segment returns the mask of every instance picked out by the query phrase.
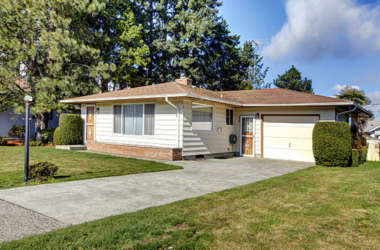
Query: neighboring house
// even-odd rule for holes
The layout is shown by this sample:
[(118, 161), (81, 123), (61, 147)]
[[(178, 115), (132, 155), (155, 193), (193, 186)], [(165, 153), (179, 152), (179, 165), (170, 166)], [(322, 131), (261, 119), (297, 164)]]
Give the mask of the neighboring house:
[[(16, 114), (14, 113), (12, 108), (0, 112), (0, 137), (6, 138), (17, 138), (15, 137), (8, 137), (8, 133), (12, 126), (16, 124), (19, 125), (25, 125), (25, 113), (21, 114)], [(59, 114), (55, 111), (50, 113), (48, 127), (58, 127), (59, 119)], [(35, 120), (33, 119), (31, 120), (30, 121), (30, 138), (35, 139)]]
[[(350, 101), (281, 89), (246, 90), (238, 91), (225, 91), (217, 92), (194, 87), (190, 79), (182, 78), (172, 82), (117, 91), (63, 100), (62, 103), (81, 104), (82, 114), (84, 122), (84, 142), (87, 146), (88, 150), (115, 154), (171, 160), (176, 160), (214, 155), (236, 154), (251, 157), (314, 162), (312, 147), (312, 133), (315, 123), (319, 121), (332, 121), (339, 120), (348, 121), (348, 115), (352, 121), (356, 121), (358, 116), (371, 117), (368, 111)], [(231, 133), (237, 136), (237, 144), (231, 144), (230, 140)], [(338, 114), (349, 111), (348, 113), (337, 116)]]
[(364, 132), (369, 135), (373, 138), (378, 139), (380, 139), (380, 119), (375, 119), (377, 120), (369, 121), (368, 121)]

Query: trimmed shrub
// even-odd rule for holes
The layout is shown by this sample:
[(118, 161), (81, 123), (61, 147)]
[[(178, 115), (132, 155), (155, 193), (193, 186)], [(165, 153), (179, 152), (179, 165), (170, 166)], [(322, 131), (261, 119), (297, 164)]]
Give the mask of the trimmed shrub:
[(25, 127), (24, 125), (20, 125), (14, 124), (11, 128), (8, 133), (9, 136), (15, 136), (19, 137), (20, 135), (25, 134)]
[(53, 140), (53, 136), (56, 128), (54, 127), (50, 127), (52, 128), (47, 128), (42, 131), (42, 135), (41, 135), (44, 142), (52, 142)]
[(352, 155), (351, 166), (354, 167), (358, 167), (359, 165), (359, 150), (357, 149), (352, 149)]
[(29, 144), (29, 146), (35, 146), (36, 147), (43, 146), (43, 142), (41, 141), (30, 141)]
[(348, 123), (342, 122), (318, 122), (315, 126), (313, 132), (313, 149), (315, 160), (318, 165), (347, 167), (350, 163), (352, 151), (351, 142), (351, 134), (350, 127)]
[(53, 144), (56, 145), (61, 145), (61, 144), (59, 133), (60, 129), (61, 128), (57, 127), (54, 132), (53, 139)]
[(359, 165), (364, 164), (366, 162), (367, 154), (367, 146), (363, 146), (359, 151), (360, 154), (359, 159)]
[(64, 145), (82, 144), (82, 119), (80, 115), (74, 114), (61, 114), (59, 121), (59, 136), (61, 144)]
[(7, 145), (7, 139), (5, 138), (0, 137), (0, 145)]
[(47, 162), (42, 162), (32, 165), (29, 166), (29, 171), (28, 176), (29, 180), (33, 181), (40, 180), (38, 181), (43, 181), (53, 177), (56, 172), (57, 172), (58, 168), (55, 164)]

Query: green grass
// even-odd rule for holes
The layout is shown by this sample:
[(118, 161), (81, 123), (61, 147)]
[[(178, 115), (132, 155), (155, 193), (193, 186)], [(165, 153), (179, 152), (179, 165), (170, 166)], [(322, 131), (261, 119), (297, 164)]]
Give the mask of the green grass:
[(175, 249), (380, 249), (380, 183), (380, 163), (369, 162), (357, 168), (331, 168), (318, 166), (237, 188), (196, 198), (186, 200), (158, 207), (150, 208), (137, 212), (107, 218), (20, 240), (1, 244), (0, 249), (167, 249), (171, 247)]
[[(52, 147), (30, 147), (30, 164), (47, 161), (56, 164), (59, 168), (55, 179), (49, 182), (61, 182), (113, 176), (127, 175), (132, 174), (170, 170), (177, 169), (182, 169), (181, 167), (143, 160), (90, 153), (69, 151), (65, 150), (57, 150)], [(23, 182), (24, 172), (24, 147), (0, 146), (0, 189), (4, 189), (22, 186), (26, 186)], [(29, 185), (42, 184), (39, 182), (26, 184)]]

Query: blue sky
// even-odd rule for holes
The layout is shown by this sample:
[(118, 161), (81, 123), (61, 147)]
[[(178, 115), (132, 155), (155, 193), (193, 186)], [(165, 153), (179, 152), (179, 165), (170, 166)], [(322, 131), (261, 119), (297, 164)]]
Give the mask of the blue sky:
[[(270, 83), (278, 74), (282, 74), (293, 65), (301, 72), (303, 76), (313, 80), (313, 86), (316, 94), (331, 96), (339, 92), (340, 88), (345, 85), (351, 85), (364, 90), (374, 103), (380, 103), (380, 0), (245, 0), (224, 0), (220, 12), (229, 25), (231, 33), (240, 35), (242, 44), (248, 40), (258, 41), (261, 45), (259, 52), (263, 57), (264, 66), (270, 68), (265, 80)], [(380, 105), (367, 107), (375, 112), (376, 118), (380, 118)]]

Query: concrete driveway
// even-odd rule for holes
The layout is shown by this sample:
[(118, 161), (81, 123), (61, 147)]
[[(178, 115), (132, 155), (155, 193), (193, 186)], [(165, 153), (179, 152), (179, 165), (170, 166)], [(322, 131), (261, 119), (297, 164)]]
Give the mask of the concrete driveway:
[[(111, 216), (139, 210), (149, 207), (162, 205), (181, 200), (236, 187), (292, 172), (312, 166), (313, 164), (309, 163), (237, 157), (228, 159), (214, 159), (191, 161), (166, 162), (184, 167), (184, 170), (178, 170), (113, 177), (41, 185), (4, 190), (0, 190), (0, 201), (5, 202), (9, 205), (25, 208), (30, 212), (45, 216), (61, 223), (57, 228), (69, 225), (78, 224)], [(11, 225), (12, 217), (9, 217), (7, 223)], [(16, 237), (8, 236), (8, 240)], [(0, 227), (0, 242), (2, 233)], [(27, 232), (20, 235), (27, 236)]]

